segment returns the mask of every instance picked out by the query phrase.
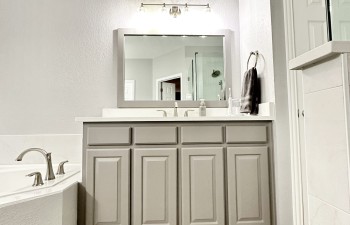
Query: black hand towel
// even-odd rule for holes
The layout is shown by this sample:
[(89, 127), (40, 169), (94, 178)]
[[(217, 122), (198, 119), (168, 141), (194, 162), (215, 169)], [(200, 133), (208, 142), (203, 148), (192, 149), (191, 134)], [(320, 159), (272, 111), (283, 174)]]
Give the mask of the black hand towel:
[(255, 67), (254, 67), (250, 69), (245, 73), (244, 78), (242, 85), (241, 101), (241, 105), (240, 112), (243, 113), (249, 113), (253, 115), (259, 114), (258, 113), (258, 106), (260, 102), (260, 86), (257, 74), (257, 71)]

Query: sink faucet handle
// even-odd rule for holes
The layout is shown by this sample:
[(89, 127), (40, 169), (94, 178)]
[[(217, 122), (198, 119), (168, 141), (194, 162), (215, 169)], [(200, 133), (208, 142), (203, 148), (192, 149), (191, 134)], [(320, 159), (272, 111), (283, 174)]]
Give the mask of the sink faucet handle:
[(188, 117), (189, 116), (189, 112), (195, 111), (193, 110), (186, 110), (184, 114), (184, 117)]
[(163, 117), (167, 117), (167, 112), (164, 110), (158, 110), (156, 111), (163, 112)]
[(68, 162), (68, 160), (64, 161), (63, 161), (59, 164), (58, 169), (56, 175), (61, 175), (65, 174), (64, 168), (64, 164)]
[(44, 184), (42, 178), (42, 176), (40, 172), (34, 172), (32, 173), (31, 173), (27, 175), (26, 176), (30, 177), (35, 176), (33, 185), (31, 186), (37, 187), (35, 186), (40, 186)]

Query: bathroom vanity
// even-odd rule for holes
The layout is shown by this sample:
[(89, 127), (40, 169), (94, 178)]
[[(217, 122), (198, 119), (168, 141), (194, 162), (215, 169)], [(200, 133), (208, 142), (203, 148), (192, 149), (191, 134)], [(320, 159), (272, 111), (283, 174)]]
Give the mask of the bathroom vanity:
[(222, 117), (206, 119), (196, 118), (85, 118), (83, 122), (83, 185), (85, 192), (85, 213), (86, 225), (99, 224), (111, 224), (134, 225), (149, 224), (190, 225), (194, 224), (219, 225), (231, 224), (268, 225), (273, 224), (273, 212), (274, 205), (272, 164), (273, 160), (272, 135), (272, 121), (261, 117)]

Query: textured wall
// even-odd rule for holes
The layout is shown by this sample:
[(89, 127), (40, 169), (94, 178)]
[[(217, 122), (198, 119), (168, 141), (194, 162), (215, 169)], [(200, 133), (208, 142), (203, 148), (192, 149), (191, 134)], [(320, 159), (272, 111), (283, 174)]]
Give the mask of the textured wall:
[[(112, 31), (120, 27), (151, 26), (150, 24), (140, 24), (138, 20), (137, 9), (141, 1), (133, 0), (51, 0), (47, 1), (39, 0), (28, 1), (24, 0), (5, 0), (0, 2), (0, 93), (0, 134), (26, 134), (47, 133), (62, 134), (81, 133), (81, 126), (73, 121), (76, 116), (100, 116), (102, 108), (111, 107), (116, 107), (116, 75), (112, 73)], [(213, 11), (217, 24), (211, 24), (219, 28), (230, 28), (238, 33), (238, 1), (226, 0), (218, 2), (212, 1), (187, 1), (192, 2), (211, 3)], [(188, 17), (187, 21), (177, 22), (172, 18), (170, 29), (177, 25), (192, 24), (192, 30), (197, 25), (203, 27), (208, 26), (197, 17)], [(239, 38), (237, 37), (236, 46), (239, 51)], [(144, 2), (158, 2), (145, 0)]]
[[(81, 138), (82, 128), (81, 124), (74, 121), (75, 117), (82, 116), (100, 116), (103, 108), (116, 107), (117, 103), (117, 76), (112, 72), (113, 58), (113, 30), (126, 27), (143, 28), (158, 27), (158, 29), (201, 29), (226, 28), (234, 30), (236, 34), (235, 43), (236, 54), (233, 58), (234, 64), (239, 65), (239, 27), (238, 0), (224, 0), (219, 2), (214, 0), (191, 0), (187, 3), (210, 3), (212, 7), (212, 13), (184, 17), (176, 19), (169, 17), (165, 20), (149, 21), (140, 16), (137, 9), (141, 2), (164, 2), (157, 0), (104, 0), (100, 1), (92, 0), (2, 0), (0, 4), (0, 109), (0, 155), (7, 155), (10, 161), (6, 162), (1, 161), (0, 164), (14, 163), (12, 156), (29, 147), (42, 147), (54, 152), (53, 157), (54, 163), (63, 157), (72, 160), (78, 159), (81, 154)], [(239, 67), (235, 66), (236, 74), (239, 74)], [(60, 148), (66, 154), (61, 157)], [(173, 0), (168, 2), (180, 2)]]
[[(261, 80), (262, 96), (262, 102), (275, 102), (274, 83), (273, 53), (272, 44), (272, 30), (271, 19), (270, 0), (240, 0), (239, 3), (240, 25), (241, 59), (241, 63), (242, 77), (247, 68), (247, 62), (250, 52), (258, 50), (260, 54), (258, 61), (257, 68), (258, 74)], [(250, 67), (254, 66), (255, 60), (253, 55), (250, 62)]]

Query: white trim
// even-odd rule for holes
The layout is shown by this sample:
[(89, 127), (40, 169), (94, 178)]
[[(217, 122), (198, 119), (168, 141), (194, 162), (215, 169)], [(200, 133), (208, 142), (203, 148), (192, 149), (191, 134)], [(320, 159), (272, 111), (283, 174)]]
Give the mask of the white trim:
[(181, 88), (180, 86), (181, 94), (181, 99), (182, 101), (183, 97), (184, 92), (183, 94), (184, 89), (183, 85), (182, 73), (177, 73), (179, 74), (169, 75), (171, 76), (162, 77), (158, 79), (156, 79), (156, 85), (155, 83), (156, 87), (156, 100), (160, 100), (159, 97), (159, 86), (160, 82), (166, 81), (174, 79), (180, 78)]
[[(348, 167), (348, 171), (350, 171), (350, 142), (349, 144), (350, 138), (350, 130), (349, 132), (350, 124), (350, 104), (349, 106), (350, 100), (350, 96), (349, 77), (349, 68), (350, 70), (349, 63), (349, 59), (348, 57), (350, 54), (346, 53), (345, 53), (341, 55), (342, 63), (342, 67), (343, 87), (344, 103), (345, 113), (346, 133), (346, 138), (347, 136), (346, 143), (347, 147)], [(349, 178), (348, 189), (350, 189), (350, 173), (348, 173)]]
[[(289, 71), (287, 68), (288, 101), (289, 109), (291, 109), (289, 115), (290, 129), (290, 136), (291, 158), (292, 187), (293, 213), (293, 225), (304, 225), (303, 191), (301, 157), (300, 138), (298, 114), (298, 91), (297, 82), (296, 71)], [(284, 0), (284, 16), (285, 14), (284, 23), (285, 30), (286, 48), (286, 55), (287, 65), (289, 65), (289, 60), (296, 56), (296, 52), (294, 36), (293, 0)]]

